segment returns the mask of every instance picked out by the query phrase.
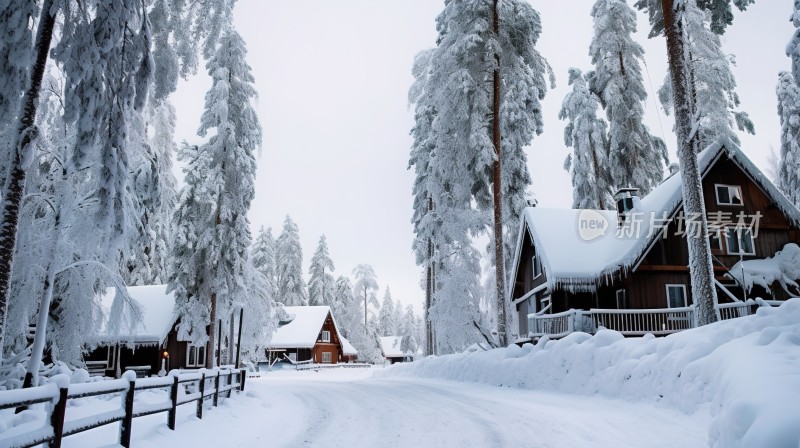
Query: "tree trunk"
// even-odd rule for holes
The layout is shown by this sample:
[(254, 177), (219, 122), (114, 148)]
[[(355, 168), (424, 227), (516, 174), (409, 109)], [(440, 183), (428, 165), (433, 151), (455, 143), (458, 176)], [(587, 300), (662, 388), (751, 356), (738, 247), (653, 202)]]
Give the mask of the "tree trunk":
[(700, 228), (696, 231), (690, 231), (687, 223), (687, 238), (692, 295), (695, 305), (695, 319), (698, 326), (709, 324), (718, 320), (715, 305), (717, 301), (710, 245), (707, 237), (708, 231), (702, 188), (702, 182), (699, 170), (696, 150), (697, 142), (696, 136), (692, 135), (692, 124), (695, 107), (690, 91), (684, 38), (681, 23), (682, 6), (676, 11), (673, 0), (662, 0), (662, 5), (671, 81), (673, 87), (676, 128), (678, 141), (678, 157), (681, 169), (684, 208), (687, 222)]
[[(432, 272), (433, 245), (432, 241), (429, 237), (427, 244), (428, 256), (426, 271), (426, 291), (424, 315), (425, 335), (425, 355), (429, 356), (433, 354), (433, 343), (432, 328), (429, 314), (432, 303), (433, 283)], [(429, 198), (428, 205), (428, 213), (432, 212), (433, 208), (432, 198)]]
[[(506, 326), (507, 322), (505, 301), (503, 239), (501, 175), (501, 157), (500, 106), (501, 83), (500, 74), (500, 54), (496, 52), (495, 57), (496, 66), (493, 75), (493, 122), (492, 126), (494, 147), (496, 158), (493, 164), (494, 237), (495, 249), (497, 321), (499, 345), (504, 348), (507, 344)], [(499, 40), (498, 0), (494, 0), (493, 17), (493, 32)]]
[(217, 297), (215, 292), (211, 294), (208, 334), (208, 341), (206, 349), (206, 364), (207, 368), (211, 368), (215, 367), (215, 355), (216, 330), (216, 313)]
[(50, 50), (55, 20), (53, 8), (53, 0), (45, 0), (41, 10), (35, 45), (36, 57), (30, 76), (30, 83), (22, 99), (22, 107), (19, 115), (18, 134), (14, 145), (11, 149), (14, 153), (9, 170), (9, 175), (4, 186), (2, 220), (0, 224), (0, 364), (2, 364), (2, 349), (4, 345), (5, 323), (15, 248), (19, 213), (24, 191), (26, 172), (22, 165), (24, 160), (32, 157), (28, 152), (33, 150), (30, 145), (35, 135), (34, 125), (36, 118), (39, 94), (48, 55)]

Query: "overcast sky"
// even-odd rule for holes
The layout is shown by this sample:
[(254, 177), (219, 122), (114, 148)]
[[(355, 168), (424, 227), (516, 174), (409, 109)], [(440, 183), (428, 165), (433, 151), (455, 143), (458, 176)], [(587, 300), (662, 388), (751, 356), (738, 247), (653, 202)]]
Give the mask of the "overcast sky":
[[(407, 91), (412, 81), (410, 70), (415, 53), (435, 45), (435, 18), (445, 2), (437, 0), (295, 0), (237, 0), (234, 23), (248, 45), (248, 57), (260, 97), (257, 110), (264, 132), (263, 150), (258, 160), (256, 195), (250, 213), (251, 228), (272, 227), (276, 238), (288, 213), (298, 223), (303, 247), (305, 272), (321, 234), (326, 234), (337, 274), (350, 274), (357, 263), (373, 264), (382, 290), (390, 285), (393, 297), (420, 310), (425, 295), (419, 286), (420, 273), (411, 250), (413, 234), (411, 225), (413, 172), (407, 169), (413, 113), (407, 106)], [(567, 91), (567, 68), (576, 67), (586, 71), (592, 69), (588, 50), (593, 30), (590, 12), (594, 0), (529, 0), (542, 16), (543, 33), (537, 47), (553, 66), (557, 79), (557, 88), (548, 92), (544, 102), (545, 133), (535, 138), (528, 152), (533, 192), (543, 207), (570, 207), (572, 195), (569, 175), (561, 168), (568, 151), (563, 142), (564, 123), (558, 120), (558, 110)], [(736, 56), (735, 74), (743, 110), (749, 112), (756, 126), (756, 136), (740, 135), (743, 150), (763, 170), (771, 147), (779, 152), (780, 141), (775, 90), (778, 72), (791, 68), (784, 49), (794, 29), (789, 21), (792, 1), (758, 1), (745, 13), (736, 13), (734, 24), (723, 38), (723, 50)], [(658, 89), (666, 76), (666, 45), (663, 38), (647, 39), (648, 25), (640, 12), (638, 40), (646, 49), (645, 81), (649, 94), (645, 119), (652, 132), (666, 140), (673, 162), (676, 139), (672, 132), (673, 120), (654, 104), (654, 89)], [(178, 111), (177, 141), (199, 142), (196, 132), (210, 80), (203, 71), (197, 76), (181, 84), (173, 99)]]

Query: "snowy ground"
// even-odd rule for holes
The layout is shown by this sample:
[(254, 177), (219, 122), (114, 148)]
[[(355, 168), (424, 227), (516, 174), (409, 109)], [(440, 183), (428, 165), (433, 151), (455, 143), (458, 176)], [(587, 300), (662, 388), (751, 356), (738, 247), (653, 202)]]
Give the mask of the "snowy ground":
[[(709, 416), (705, 410), (692, 415), (650, 405), (598, 398), (429, 379), (402, 378), (380, 379), (371, 377), (376, 369), (332, 369), (318, 372), (283, 371), (270, 373), (262, 378), (248, 380), (245, 395), (229, 401), (220, 409), (207, 411), (202, 421), (194, 418), (194, 405), (184, 406), (179, 413), (177, 432), (168, 431), (163, 414), (134, 420), (132, 446), (137, 447), (165, 447), (184, 446), (207, 447), (271, 446), (280, 447), (497, 447), (514, 446), (537, 447), (705, 447)], [(116, 424), (65, 438), (65, 447), (82, 448), (112, 444), (115, 440)]]

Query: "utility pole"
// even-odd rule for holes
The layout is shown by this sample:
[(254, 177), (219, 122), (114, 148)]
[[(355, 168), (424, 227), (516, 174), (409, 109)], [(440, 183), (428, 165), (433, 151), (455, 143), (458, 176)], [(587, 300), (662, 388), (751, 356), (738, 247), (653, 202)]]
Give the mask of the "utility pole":
[[(499, 51), (495, 56), (495, 66), (493, 74), (493, 109), (492, 138), (496, 157), (493, 166), (493, 191), (494, 213), (494, 233), (496, 280), (497, 320), (499, 345), (504, 348), (507, 344), (504, 269), (502, 209), (501, 197), (502, 193), (501, 186), (501, 157), (500, 106), (501, 97), (500, 56)], [(493, 30), (495, 37), (499, 42), (499, 25), (498, 0), (494, 0), (493, 7)]]

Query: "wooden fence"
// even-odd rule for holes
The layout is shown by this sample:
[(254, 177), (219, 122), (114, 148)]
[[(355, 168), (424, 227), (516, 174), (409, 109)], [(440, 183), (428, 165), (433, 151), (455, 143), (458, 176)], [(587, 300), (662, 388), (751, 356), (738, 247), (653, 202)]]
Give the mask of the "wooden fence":
[[(7, 391), (0, 391), (0, 410), (26, 407), (40, 403), (51, 403), (48, 410), (49, 420), (41, 427), (8, 437), (0, 437), (0, 446), (11, 448), (27, 448), (47, 442), (50, 447), (58, 448), (65, 437), (119, 421), (119, 444), (127, 448), (131, 446), (132, 419), (162, 412), (167, 412), (167, 427), (175, 431), (177, 407), (181, 405), (196, 402), (196, 416), (202, 420), (204, 403), (210, 397), (213, 405), (217, 407), (220, 396), (230, 397), (233, 390), (244, 391), (246, 370), (214, 369), (214, 370), (185, 373), (172, 372), (166, 377), (137, 379), (133, 372), (126, 372), (122, 379), (69, 385), (53, 383), (33, 388)], [(123, 398), (120, 408), (73, 420), (65, 420), (67, 404), (70, 399), (118, 394)], [(169, 399), (161, 403), (134, 403), (135, 393), (140, 390), (169, 389)]]

